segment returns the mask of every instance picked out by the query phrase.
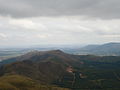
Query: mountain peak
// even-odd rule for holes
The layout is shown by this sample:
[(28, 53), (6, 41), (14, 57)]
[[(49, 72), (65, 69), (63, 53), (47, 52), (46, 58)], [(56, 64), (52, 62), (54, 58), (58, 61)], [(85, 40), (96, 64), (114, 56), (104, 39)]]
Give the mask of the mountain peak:
[(47, 52), (54, 53), (65, 53), (63, 51), (59, 50), (52, 50)]

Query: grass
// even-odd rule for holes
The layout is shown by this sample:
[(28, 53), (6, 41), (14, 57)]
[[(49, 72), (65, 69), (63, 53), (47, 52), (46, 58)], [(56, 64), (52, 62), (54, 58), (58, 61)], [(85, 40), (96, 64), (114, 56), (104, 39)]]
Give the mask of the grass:
[(45, 85), (41, 85), (35, 81), (27, 77), (22, 76), (18, 75), (5, 75), (7, 76), (0, 77), (0, 90), (69, 90), (65, 88), (60, 88), (55, 86)]

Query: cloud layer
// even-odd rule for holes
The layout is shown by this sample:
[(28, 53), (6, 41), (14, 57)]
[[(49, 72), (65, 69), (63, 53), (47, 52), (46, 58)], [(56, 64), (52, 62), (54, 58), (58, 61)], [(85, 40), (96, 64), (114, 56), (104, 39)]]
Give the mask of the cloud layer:
[(77, 16), (81, 15), (82, 16), (95, 17), (99, 18), (106, 19), (120, 18), (120, 0), (0, 0), (0, 14), (4, 16), (5, 15), (15, 17), (22, 18), (20, 17), (25, 17), (48, 16)]
[(114, 41), (119, 42), (120, 40), (120, 1), (118, 0), (0, 0), (0, 46), (14, 46), (35, 45), (62, 44), (82, 44), (97, 43), (116, 42)]
[(120, 41), (120, 20), (110, 20), (92, 19), (84, 19), (81, 17), (47, 17), (27, 18), (19, 19), (8, 17), (0, 17), (1, 20), (0, 25), (0, 39), (1, 45), (7, 45), (5, 44), (14, 45), (30, 45), (49, 44), (82, 44), (97, 43), (101, 43), (117, 41), (117, 42)]

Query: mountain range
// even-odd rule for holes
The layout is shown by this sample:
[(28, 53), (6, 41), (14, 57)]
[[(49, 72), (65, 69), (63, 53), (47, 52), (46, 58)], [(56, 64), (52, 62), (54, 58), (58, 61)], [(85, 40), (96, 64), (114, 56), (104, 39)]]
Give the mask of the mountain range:
[(81, 48), (73, 49), (66, 52), (76, 54), (82, 55), (86, 55), (88, 54), (95, 55), (109, 56), (113, 55), (111, 56), (119, 56), (120, 54), (120, 43), (105, 43), (107, 44), (97, 45), (89, 45)]
[[(37, 83), (38, 86), (35, 87), (37, 87), (43, 85), (50, 85), (51, 88), (53, 84), (56, 87), (62, 87), (62, 89), (61, 90), (67, 89), (66, 88), (74, 90), (82, 90), (86, 89), (87, 90), (95, 88), (98, 89), (104, 88), (109, 89), (109, 83), (115, 82), (114, 83), (120, 84), (118, 79), (120, 72), (119, 73), (120, 67), (119, 69), (120, 63), (120, 56), (105, 56), (85, 55), (75, 55), (64, 53), (63, 51), (59, 50), (53, 50), (51, 51), (34, 51), (27, 53), (23, 55), (8, 59), (1, 62), (0, 63), (0, 77), (1, 81), (0, 83), (2, 83), (3, 79), (1, 78), (5, 78), (5, 83), (7, 83), (11, 85), (13, 85), (12, 81), (11, 81), (13, 77), (18, 78), (18, 79), (14, 85), (14, 87), (22, 87), (22, 85), (25, 87), (27, 87), (22, 84), (21, 83), (25, 80), (27, 82), (32, 82)], [(99, 85), (99, 80), (103, 80), (106, 82), (105, 84), (100, 81), (103, 85)], [(116, 88), (115, 87), (119, 88), (119, 84), (118, 86), (114, 86), (114, 84), (112, 88)], [(19, 77), (22, 81), (19, 81)], [(45, 90), (43, 89), (37, 89), (40, 90)], [(52, 90), (50, 89), (44, 89), (47, 90)], [(59, 88), (55, 90), (60, 90)], [(30, 85), (28, 85), (28, 88), (29, 88)], [(28, 90), (30, 90), (29, 89), (25, 89)], [(117, 74), (117, 78), (116, 76)], [(87, 84), (87, 88), (86, 86)]]

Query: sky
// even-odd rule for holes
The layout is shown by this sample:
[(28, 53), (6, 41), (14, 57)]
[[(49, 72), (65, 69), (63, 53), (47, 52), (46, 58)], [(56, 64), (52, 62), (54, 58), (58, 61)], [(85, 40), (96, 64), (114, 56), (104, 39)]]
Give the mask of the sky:
[(70, 45), (97, 44), (111, 42), (119, 42), (120, 40), (120, 0), (0, 0), (0, 47), (16, 46), (39, 45)]

